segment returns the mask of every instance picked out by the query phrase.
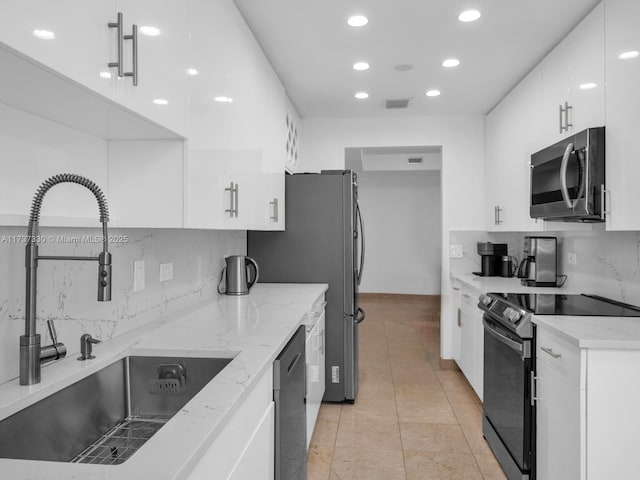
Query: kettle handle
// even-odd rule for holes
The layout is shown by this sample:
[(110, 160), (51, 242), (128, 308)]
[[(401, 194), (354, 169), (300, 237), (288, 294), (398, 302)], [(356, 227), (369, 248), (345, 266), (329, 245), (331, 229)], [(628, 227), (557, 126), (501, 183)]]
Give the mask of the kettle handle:
[(217, 289), (217, 290), (219, 294), (223, 294), (226, 293), (226, 289), (222, 289), (223, 282), (227, 268), (225, 267), (224, 267), (221, 272), (220, 279)]
[(255, 260), (249, 257), (245, 257), (245, 265), (252, 265), (255, 271), (255, 275), (253, 279), (248, 283), (248, 289), (249, 289), (258, 281), (259, 277), (259, 268)]

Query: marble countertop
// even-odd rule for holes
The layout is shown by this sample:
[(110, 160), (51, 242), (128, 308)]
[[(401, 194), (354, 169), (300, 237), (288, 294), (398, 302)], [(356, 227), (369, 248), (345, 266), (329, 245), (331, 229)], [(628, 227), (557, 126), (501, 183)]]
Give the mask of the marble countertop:
[[(584, 316), (533, 315), (532, 320), (535, 324), (548, 329), (580, 348), (615, 349), (640, 349), (640, 318)], [(591, 293), (589, 292), (578, 292), (563, 288), (543, 287), (529, 287), (521, 285), (519, 279), (515, 278), (491, 277), (481, 277), (468, 273), (457, 275), (452, 275), (452, 279), (457, 280), (480, 293), (496, 292), (505, 293), (557, 293), (568, 294)]]
[(0, 459), (0, 470), (3, 478), (26, 480), (58, 480), (75, 478), (86, 480), (139, 480), (143, 478), (158, 480), (185, 480), (252, 388), (269, 367), (299, 325), (304, 324), (313, 303), (326, 292), (327, 286), (320, 284), (257, 284), (248, 296), (236, 297), (221, 295), (200, 303), (158, 322), (94, 346), (95, 359), (79, 363), (75, 357), (67, 358), (43, 368), (41, 384), (28, 387), (18, 385), (17, 379), (0, 386), (0, 418), (4, 418), (128, 355), (151, 355), (234, 358), (231, 362), (133, 456), (124, 463), (116, 466), (105, 466), (56, 462)]

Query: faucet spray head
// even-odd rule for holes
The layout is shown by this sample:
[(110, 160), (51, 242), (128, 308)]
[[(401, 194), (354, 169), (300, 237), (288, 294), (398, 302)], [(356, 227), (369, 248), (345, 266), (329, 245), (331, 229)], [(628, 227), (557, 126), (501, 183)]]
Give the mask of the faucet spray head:
[(112, 283), (111, 278), (112, 272), (111, 257), (111, 253), (103, 251), (99, 254), (98, 259), (99, 266), (98, 271), (98, 301), (111, 301), (111, 289)]

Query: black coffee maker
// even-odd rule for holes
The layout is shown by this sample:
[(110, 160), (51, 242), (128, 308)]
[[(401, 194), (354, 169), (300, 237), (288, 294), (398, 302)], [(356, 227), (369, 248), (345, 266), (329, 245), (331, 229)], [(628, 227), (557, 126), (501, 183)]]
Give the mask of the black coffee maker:
[[(477, 242), (477, 252), (481, 257), (481, 272), (472, 272), (476, 275), (483, 276), (511, 276), (511, 274), (503, 274), (503, 257), (507, 257), (507, 244), (502, 243), (482, 242)], [(511, 262), (509, 256), (509, 272), (511, 269)]]

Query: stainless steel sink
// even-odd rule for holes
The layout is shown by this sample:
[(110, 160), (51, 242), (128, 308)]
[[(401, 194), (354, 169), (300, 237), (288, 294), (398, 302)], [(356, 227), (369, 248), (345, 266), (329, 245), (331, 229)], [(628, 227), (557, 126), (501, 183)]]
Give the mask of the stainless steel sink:
[(124, 462), (233, 359), (227, 358), (205, 358), (128, 356), (22, 410), (0, 422), (0, 458), (108, 464), (119, 464)]

